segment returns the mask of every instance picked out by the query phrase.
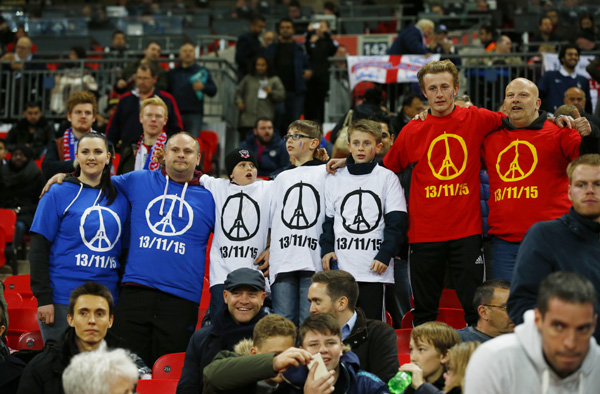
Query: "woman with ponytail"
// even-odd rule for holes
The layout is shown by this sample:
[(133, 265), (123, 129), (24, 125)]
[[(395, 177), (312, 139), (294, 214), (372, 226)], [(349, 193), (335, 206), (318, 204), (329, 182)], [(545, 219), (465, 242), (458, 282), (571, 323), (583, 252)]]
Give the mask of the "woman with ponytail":
[(67, 327), (69, 297), (72, 290), (88, 281), (101, 283), (110, 289), (116, 302), (117, 297), (119, 261), (121, 253), (121, 239), (130, 210), (128, 200), (117, 192), (110, 179), (112, 161), (106, 138), (102, 134), (88, 133), (79, 138), (76, 153), (77, 167), (73, 174), (66, 176), (62, 187), (53, 188), (40, 200), (31, 229), (32, 234), (30, 255), (31, 277), (31, 288), (38, 301), (38, 319), (44, 341), (58, 340)]

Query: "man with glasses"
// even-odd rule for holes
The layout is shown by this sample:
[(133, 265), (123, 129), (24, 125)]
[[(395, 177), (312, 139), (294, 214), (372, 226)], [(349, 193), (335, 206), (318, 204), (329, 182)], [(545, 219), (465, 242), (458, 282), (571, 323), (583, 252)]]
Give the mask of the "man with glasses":
[(474, 296), (473, 305), (479, 315), (476, 325), (457, 330), (462, 342), (471, 341), (485, 342), (500, 335), (513, 332), (514, 330), (514, 324), (509, 318), (506, 305), (509, 295), (510, 283), (504, 280), (498, 279), (493, 279), (485, 282), (477, 288)]
[(165, 131), (168, 137), (183, 130), (181, 116), (178, 107), (172, 95), (155, 87), (157, 80), (157, 70), (154, 64), (149, 63), (147, 64), (141, 64), (138, 68), (135, 76), (136, 82), (136, 88), (122, 96), (116, 109), (107, 126), (107, 136), (108, 140), (118, 147), (127, 145), (138, 142), (143, 133), (143, 128), (139, 118), (140, 110), (140, 103), (146, 99), (155, 96), (160, 97), (167, 107), (167, 113), (171, 115), (168, 119), (165, 125)]

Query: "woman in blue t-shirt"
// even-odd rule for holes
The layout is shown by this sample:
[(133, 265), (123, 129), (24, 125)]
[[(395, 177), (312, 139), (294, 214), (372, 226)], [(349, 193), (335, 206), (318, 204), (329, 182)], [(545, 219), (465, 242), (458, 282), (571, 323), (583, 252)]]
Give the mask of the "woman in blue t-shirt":
[(58, 340), (67, 326), (67, 318), (70, 293), (76, 287), (88, 281), (94, 281), (107, 286), (117, 300), (119, 259), (121, 252), (121, 240), (130, 208), (127, 199), (117, 192), (110, 179), (112, 161), (106, 138), (102, 134), (88, 133), (81, 137), (77, 146), (75, 172), (67, 176), (61, 186), (55, 186), (40, 200), (31, 229), (30, 263), (31, 267), (31, 288), (38, 301), (38, 319), (44, 341)]

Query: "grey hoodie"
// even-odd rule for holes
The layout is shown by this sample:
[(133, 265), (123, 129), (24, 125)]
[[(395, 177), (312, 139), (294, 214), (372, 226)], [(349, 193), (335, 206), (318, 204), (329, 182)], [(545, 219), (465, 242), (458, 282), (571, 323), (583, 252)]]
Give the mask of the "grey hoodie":
[(524, 315), (524, 323), (515, 327), (515, 334), (506, 334), (491, 340), (483, 344), (474, 352), (467, 367), (465, 379), (465, 394), (486, 394), (490, 393), (505, 394), (519, 393), (536, 394), (588, 394), (600, 392), (600, 354), (599, 347), (594, 338), (590, 338), (590, 348), (580, 368), (569, 376), (562, 379), (555, 373), (545, 360), (542, 350), (541, 336), (535, 324), (533, 310), (529, 310)]

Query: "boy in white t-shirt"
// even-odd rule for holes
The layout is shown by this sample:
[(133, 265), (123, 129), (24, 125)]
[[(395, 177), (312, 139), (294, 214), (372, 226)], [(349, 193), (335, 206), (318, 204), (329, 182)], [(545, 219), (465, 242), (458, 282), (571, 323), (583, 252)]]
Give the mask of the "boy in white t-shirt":
[(285, 137), (286, 147), (293, 165), (276, 177), (271, 190), (271, 237), (270, 250), (267, 257), (270, 265), (269, 271), (274, 313), (281, 315), (298, 325), (310, 314), (310, 304), (308, 300), (308, 289), (311, 284), (311, 275), (321, 270), (321, 257), (319, 243), (325, 211), (324, 191), (326, 174), (325, 162), (315, 158), (323, 133), (320, 125), (314, 121), (299, 120), (291, 123)]
[(406, 234), (406, 205), (403, 190), (396, 175), (378, 164), (376, 157), (382, 147), (382, 135), (381, 126), (376, 122), (368, 120), (358, 120), (350, 126), (348, 133), (350, 155), (346, 161), (346, 166), (327, 178), (325, 186), (326, 215), (320, 240), (323, 270), (331, 269), (332, 260), (337, 261), (338, 268), (351, 273), (359, 284), (359, 293), (358, 304), (370, 319), (384, 319), (384, 284), (394, 283), (393, 266), (393, 258), (399, 251)]
[(269, 217), (270, 195), (270, 189), (273, 182), (257, 180), (257, 161), (255, 156), (251, 151), (244, 149), (236, 149), (227, 154), (225, 159), (226, 169), (230, 179), (214, 178), (204, 174), (200, 179), (201, 184), (212, 193), (216, 209), (214, 234), (210, 251), (210, 287), (211, 299), (209, 308), (211, 316), (215, 316), (224, 305), (223, 293), (224, 289), (224, 281), (229, 273), (239, 268), (267, 269), (266, 267), (255, 265), (255, 261), (266, 248), (270, 222)]

